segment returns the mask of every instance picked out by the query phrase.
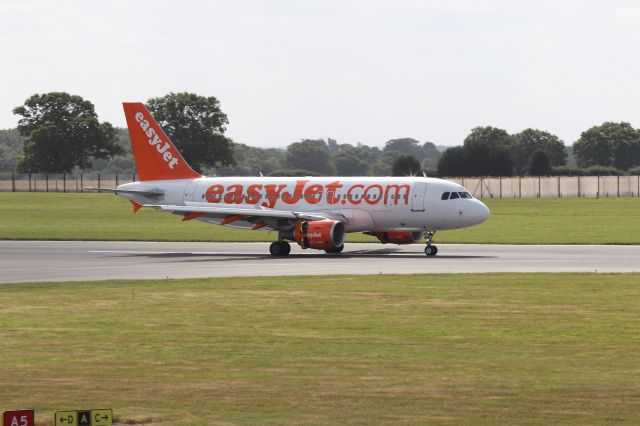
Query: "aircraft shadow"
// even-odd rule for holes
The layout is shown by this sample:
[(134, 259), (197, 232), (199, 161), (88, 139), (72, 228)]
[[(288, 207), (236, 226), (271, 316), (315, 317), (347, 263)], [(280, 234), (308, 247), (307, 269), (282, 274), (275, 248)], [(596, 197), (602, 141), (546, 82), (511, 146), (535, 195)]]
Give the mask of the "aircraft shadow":
[(330, 259), (334, 260), (367, 258), (390, 259), (396, 258), (405, 259), (423, 259), (427, 260), (448, 259), (490, 259), (497, 258), (497, 256), (477, 255), (470, 255), (440, 254), (433, 258), (427, 257), (423, 252), (407, 253), (397, 253), (393, 250), (375, 250), (371, 251), (344, 252), (340, 254), (312, 253), (306, 254), (293, 253), (285, 257), (274, 257), (267, 253), (245, 254), (247, 253), (196, 253), (186, 252), (154, 253), (143, 253), (121, 254), (113, 257), (141, 257), (153, 259), (173, 259), (177, 260), (181, 259), (185, 262), (222, 261), (233, 259), (234, 260), (247, 260), (251, 261), (260, 260), (266, 261), (275, 260), (298, 259)]

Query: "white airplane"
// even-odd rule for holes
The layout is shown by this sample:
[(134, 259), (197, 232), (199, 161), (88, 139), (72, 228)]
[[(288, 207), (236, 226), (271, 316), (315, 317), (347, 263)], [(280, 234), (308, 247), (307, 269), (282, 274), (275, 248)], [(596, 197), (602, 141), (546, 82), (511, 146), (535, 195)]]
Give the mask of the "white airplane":
[(242, 228), (276, 231), (279, 238), (269, 246), (272, 256), (287, 256), (291, 249), (289, 241), (295, 242), (303, 248), (323, 250), (328, 253), (340, 253), (344, 247), (345, 233), (359, 232), (375, 236), (383, 243), (406, 244), (416, 243), (426, 236), (425, 255), (434, 257), (438, 251), (432, 240), (436, 231), (469, 227), (483, 222), (489, 217), (489, 209), (479, 200), (473, 198), (465, 188), (453, 182), (434, 178), (414, 177), (203, 177), (190, 167), (142, 103), (123, 103), (124, 109), (136, 164), (140, 181), (120, 185), (111, 191), (129, 200), (134, 205), (134, 212), (144, 206), (181, 215), (184, 221), (195, 219), (209, 223)]

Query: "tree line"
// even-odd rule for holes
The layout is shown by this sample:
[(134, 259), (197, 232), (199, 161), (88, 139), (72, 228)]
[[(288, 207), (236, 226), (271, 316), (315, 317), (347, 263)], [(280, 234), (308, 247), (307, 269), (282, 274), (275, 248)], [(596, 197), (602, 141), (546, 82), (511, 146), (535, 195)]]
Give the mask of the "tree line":
[[(206, 97), (191, 93), (170, 93), (164, 96), (148, 99), (146, 106), (193, 168), (207, 175), (311, 175), (374, 176), (427, 174), (445, 176), (491, 176), (572, 174), (640, 174), (640, 132), (628, 123), (607, 122), (585, 131), (572, 147), (578, 167), (567, 165), (567, 148), (557, 136), (543, 130), (527, 129), (515, 134), (491, 126), (474, 128), (461, 145), (445, 150), (431, 142), (421, 142), (412, 138), (400, 138), (387, 141), (383, 148), (338, 143), (332, 139), (306, 139), (289, 144), (286, 148), (257, 148), (233, 141), (225, 135), (228, 118), (215, 97)], [(127, 131), (99, 121), (92, 103), (79, 96), (60, 92), (33, 95), (12, 111), (19, 117), (17, 129), (0, 130), (0, 170), (36, 173), (64, 173), (95, 170), (105, 172), (135, 173), (135, 168)]]
[(561, 139), (548, 132), (535, 129), (527, 129), (512, 135), (502, 129), (488, 126), (474, 128), (464, 141), (463, 145), (446, 150), (438, 163), (438, 174), (445, 176), (504, 176), (521, 175), (544, 176), (548, 175), (621, 174), (625, 173), (636, 174), (640, 173), (640, 130), (634, 128), (627, 122), (606, 122), (586, 130), (572, 146), (572, 151), (578, 167), (567, 167), (567, 148)]

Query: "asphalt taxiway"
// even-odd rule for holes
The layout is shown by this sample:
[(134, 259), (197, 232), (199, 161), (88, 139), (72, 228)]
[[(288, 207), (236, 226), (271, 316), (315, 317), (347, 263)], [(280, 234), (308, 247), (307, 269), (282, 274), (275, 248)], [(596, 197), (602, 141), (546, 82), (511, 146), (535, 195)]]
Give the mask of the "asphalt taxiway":
[(449, 273), (495, 272), (640, 272), (640, 246), (512, 245), (454, 245), (438, 244), (439, 254), (435, 257), (425, 257), (422, 244), (404, 246), (354, 243), (346, 245), (343, 254), (331, 256), (316, 250), (303, 250), (293, 244), (291, 255), (285, 258), (274, 258), (268, 254), (268, 243), (99, 242), (95, 241), (0, 241), (0, 283), (47, 281), (207, 277), (236, 276), (285, 275)]

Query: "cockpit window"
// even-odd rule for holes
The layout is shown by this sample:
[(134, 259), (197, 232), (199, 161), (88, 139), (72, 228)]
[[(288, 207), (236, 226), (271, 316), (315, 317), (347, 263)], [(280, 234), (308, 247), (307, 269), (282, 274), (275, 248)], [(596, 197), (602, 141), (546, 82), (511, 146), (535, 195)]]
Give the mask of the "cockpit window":
[(451, 192), (450, 199), (458, 199), (459, 197), (458, 193), (456, 192)]
[(458, 193), (461, 198), (472, 198), (470, 194), (467, 192), (460, 192)]
[(444, 200), (450, 199), (449, 198), (449, 196), (450, 192), (444, 192), (442, 195), (441, 199)]

